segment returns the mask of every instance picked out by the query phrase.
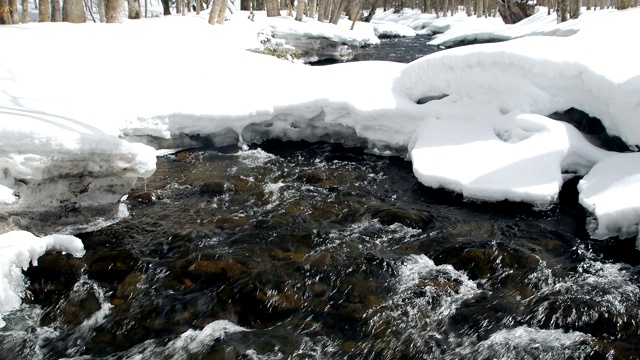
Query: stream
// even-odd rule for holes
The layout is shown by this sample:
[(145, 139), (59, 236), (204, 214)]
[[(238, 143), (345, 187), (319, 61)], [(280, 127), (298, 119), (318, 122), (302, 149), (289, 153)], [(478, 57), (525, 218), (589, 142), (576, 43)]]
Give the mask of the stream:
[(640, 355), (640, 254), (633, 239), (590, 240), (585, 228), (586, 214), (577, 201), (577, 177), (566, 182), (559, 203), (547, 211), (536, 211), (524, 203), (474, 203), (446, 190), (426, 188), (415, 179), (409, 160), (370, 154), (361, 149), (325, 142), (312, 143), (269, 140), (246, 149), (201, 147), (158, 158), (156, 174), (135, 186), (124, 202), (130, 215), (119, 222), (93, 232), (79, 234), (88, 253), (80, 260), (58, 253), (48, 253), (26, 271), (29, 293), (22, 308), (4, 317), (7, 325), (0, 330), (0, 359), (544, 359), (634, 359)]

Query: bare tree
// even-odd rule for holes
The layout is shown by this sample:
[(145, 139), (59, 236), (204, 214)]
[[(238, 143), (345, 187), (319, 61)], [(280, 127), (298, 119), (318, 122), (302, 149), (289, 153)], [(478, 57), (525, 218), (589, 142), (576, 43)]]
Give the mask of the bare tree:
[(106, 0), (106, 17), (107, 23), (122, 23), (124, 20), (124, 0)]
[(222, 5), (222, 0), (214, 0), (210, 10), (208, 22), (209, 24), (214, 25), (217, 23), (218, 14)]
[(48, 0), (39, 0), (39, 9), (38, 7), (39, 14), (38, 21), (41, 22), (47, 22), (51, 21), (51, 10), (50, 1)]
[(13, 22), (12, 17), (10, 13), (10, 9), (9, 4), (7, 0), (0, 0), (0, 24), (5, 24), (3, 25), (12, 24)]
[(63, 21), (73, 23), (82, 23), (86, 22), (86, 18), (85, 13), (83, 0), (64, 0), (62, 11), (63, 17)]
[(226, 12), (228, 5), (228, 0), (222, 0), (221, 5), (218, 12), (217, 19), (217, 24), (222, 25), (224, 24)]
[(21, 3), (21, 7), (22, 9), (20, 18), (20, 22), (23, 23), (27, 23), (29, 22), (28, 9), (28, 0), (22, 0)]
[(348, 2), (348, 0), (339, 0), (339, 2), (334, 11), (331, 17), (331, 23), (335, 24), (339, 24), (338, 23), (345, 8)]
[(266, 6), (267, 16), (269, 17), (280, 16), (280, 5), (278, 0), (266, 0)]
[(295, 20), (298, 21), (302, 21), (304, 13), (305, 7), (305, 0), (297, 0), (296, 7), (296, 13)]
[(318, 21), (323, 22), (326, 20), (326, 8), (328, 5), (329, 0), (318, 0)]
[(62, 21), (62, 9), (61, 5), (60, 0), (51, 0), (51, 21), (54, 22), (58, 22)]
[(556, 11), (557, 15), (557, 23), (559, 23), (564, 22), (568, 20), (568, 1), (570, 0), (557, 0), (557, 7)]
[(317, 0), (311, 0), (309, 1), (308, 12), (308, 17), (314, 19), (316, 18), (317, 12), (316, 13), (317, 5)]
[(17, 0), (9, 0), (8, 5), (9, 6), (5, 8), (1, 11), (7, 11), (10, 18), (10, 24), (18, 24), (20, 20), (18, 10), (18, 4)]
[(140, 19), (141, 17), (141, 13), (140, 0), (127, 0), (128, 10), (128, 18), (131, 19)]
[(106, 5), (105, 1), (107, 0), (98, 0), (98, 12), (101, 24), (106, 22)]

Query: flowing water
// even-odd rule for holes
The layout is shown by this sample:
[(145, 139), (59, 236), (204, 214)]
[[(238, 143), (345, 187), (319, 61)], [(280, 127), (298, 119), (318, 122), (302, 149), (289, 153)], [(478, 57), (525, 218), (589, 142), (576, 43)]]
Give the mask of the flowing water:
[(130, 216), (99, 231), (81, 234), (87, 253), (81, 260), (50, 252), (26, 272), (30, 293), (21, 309), (5, 317), (8, 325), (0, 330), (0, 359), (539, 359), (637, 359), (640, 352), (640, 255), (633, 240), (590, 241), (585, 229), (585, 212), (577, 203), (576, 179), (568, 181), (557, 205), (546, 211), (535, 211), (526, 205), (505, 202), (494, 204), (467, 202), (451, 192), (424, 188), (413, 176), (410, 162), (398, 157), (383, 157), (335, 144), (268, 141), (245, 150), (204, 148), (189, 150), (158, 158), (158, 171), (130, 193), (126, 202)]

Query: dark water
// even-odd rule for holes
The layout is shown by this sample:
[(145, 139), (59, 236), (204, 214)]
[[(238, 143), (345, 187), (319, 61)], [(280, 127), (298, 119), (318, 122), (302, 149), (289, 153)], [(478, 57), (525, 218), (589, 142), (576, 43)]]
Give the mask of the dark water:
[(508, 203), (488, 205), (465, 202), (451, 192), (423, 188), (412, 175), (410, 162), (366, 154), (362, 150), (327, 144), (272, 142), (247, 150), (194, 150), (159, 158), (157, 173), (127, 199), (130, 216), (117, 224), (92, 233), (80, 234), (88, 253), (83, 259), (75, 260), (58, 255), (45, 256), (38, 267), (29, 269), (32, 297), (27, 306), (7, 318), (8, 325), (0, 333), (1, 358), (32, 359), (322, 359), (550, 359), (635, 358), (640, 348), (640, 300), (638, 254), (632, 241), (590, 242), (584, 231), (584, 215), (571, 191), (564, 191), (561, 203), (545, 213), (532, 211), (528, 206)]
[(422, 57), (436, 52), (442, 50), (435, 46), (427, 45), (427, 42), (431, 40), (431, 37), (423, 36), (418, 36), (414, 37), (392, 38), (381, 39), (381, 44), (365, 48), (361, 48), (353, 49), (354, 53), (354, 57), (352, 61), (381, 60), (408, 63)]
[[(0, 359), (544, 359), (634, 359), (640, 352), (640, 255), (633, 240), (592, 241), (585, 232), (585, 211), (577, 204), (576, 179), (568, 181), (557, 205), (543, 213), (515, 203), (483, 204), (463, 201), (460, 196), (441, 190), (427, 189), (416, 181), (409, 162), (396, 157), (382, 157), (334, 144), (270, 141), (243, 151), (239, 149), (197, 149), (159, 158), (157, 172), (134, 190), (126, 201), (131, 216), (102, 230), (81, 235), (88, 253), (80, 260), (51, 252), (27, 271), (30, 293), (21, 309), (5, 317), (8, 326), (0, 330)], [(382, 56), (392, 60), (397, 52), (405, 63), (424, 50), (415, 44), (423, 39), (401, 39)]]

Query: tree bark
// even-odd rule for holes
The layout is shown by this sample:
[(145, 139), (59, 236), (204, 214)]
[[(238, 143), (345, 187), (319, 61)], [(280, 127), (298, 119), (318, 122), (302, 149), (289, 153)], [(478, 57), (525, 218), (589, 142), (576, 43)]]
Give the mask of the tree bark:
[(296, 11), (295, 20), (301, 22), (303, 18), (305, 6), (305, 0), (297, 0), (296, 7)]
[(317, 0), (309, 0), (308, 15), (309, 18), (314, 19), (316, 18), (317, 14), (317, 12), (316, 12), (318, 4), (317, 5)]
[(222, 0), (221, 3), (221, 5), (218, 12), (217, 19), (217, 24), (222, 25), (224, 24), (226, 12), (228, 4), (228, 0)]
[(325, 15), (326, 11), (327, 1), (329, 0), (318, 0), (318, 21), (320, 22), (324, 22), (326, 19)]
[(18, 11), (18, 1), (16, 0), (9, 0), (9, 7), (8, 7), (10, 18), (11, 16), (11, 23), (14, 24), (18, 24), (20, 21), (20, 17)]
[(51, 10), (50, 1), (48, 0), (39, 0), (39, 16), (38, 21), (41, 22), (50, 22), (51, 20)]
[(62, 16), (60, 0), (51, 0), (51, 13), (52, 11), (51, 17), (51, 21), (54, 22), (58, 22), (62, 21)]
[(557, 23), (559, 23), (564, 22), (568, 20), (568, 1), (570, 0), (558, 0), (557, 3), (558, 9), (557, 7), (556, 13), (557, 11)]
[(83, 0), (64, 0), (62, 12), (63, 14), (63, 21), (73, 23), (82, 23), (86, 22)]
[(374, 0), (371, 2), (371, 6), (369, 11), (365, 18), (362, 20), (365, 22), (370, 22), (375, 14), (376, 12), (378, 0)]
[(346, 6), (348, 1), (346, 0), (341, 0), (336, 8), (334, 13), (332, 15), (331, 19), (331, 23), (335, 24), (337, 25)]
[(128, 8), (128, 18), (131, 19), (139, 19), (141, 18), (141, 14), (140, 1), (138, 0), (127, 0)]
[(27, 23), (29, 22), (28, 9), (28, 0), (22, 0), (21, 3), (21, 7), (22, 9), (20, 18), (20, 22), (23, 23)]
[(169, 0), (161, 0), (161, 2), (163, 9), (163, 15), (167, 16), (170, 15), (171, 15), (170, 7), (170, 3)]
[(106, 17), (107, 23), (122, 23), (124, 20), (124, 0), (106, 0)]
[(580, 15), (581, 5), (581, 0), (572, 0), (572, 5), (571, 18), (574, 19), (578, 19), (579, 15)]
[(106, 23), (106, 5), (105, 1), (107, 0), (98, 0), (98, 12), (101, 24), (102, 23)]
[(241, 5), (240, 10), (249, 11), (251, 10), (251, 0), (241, 0)]
[(213, 2), (209, 15), (208, 23), (214, 26), (217, 22), (218, 14), (222, 5), (222, 0), (213, 0)]
[(280, 5), (278, 0), (266, 0), (266, 4), (267, 16), (270, 17), (280, 16)]
[(9, 4), (7, 0), (0, 0), (0, 24), (7, 25), (13, 24), (12, 23), (12, 18), (10, 13)]
[[(512, 1), (506, 0), (503, 2), (498, 2), (497, 4), (498, 10), (503, 21), (507, 24), (514, 24), (532, 15), (533, 11), (533, 7), (529, 6), (526, 2), (520, 1)], [(487, 5), (485, 3), (485, 14), (488, 13)]]

